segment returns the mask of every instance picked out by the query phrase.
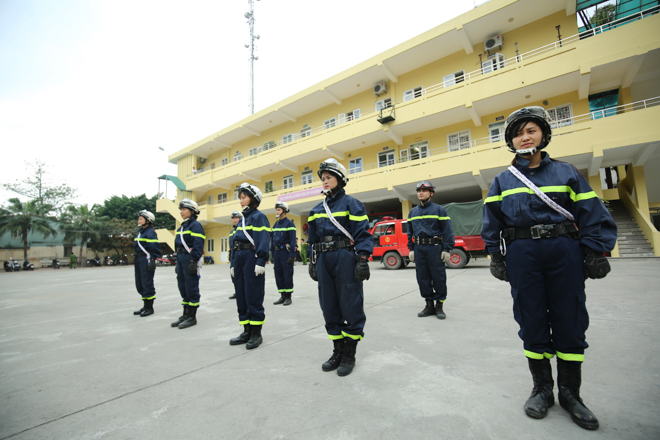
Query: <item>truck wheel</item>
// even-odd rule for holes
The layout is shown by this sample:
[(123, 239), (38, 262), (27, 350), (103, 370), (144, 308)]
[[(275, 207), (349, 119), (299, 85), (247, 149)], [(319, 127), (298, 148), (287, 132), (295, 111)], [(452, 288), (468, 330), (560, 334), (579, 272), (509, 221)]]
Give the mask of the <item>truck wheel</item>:
[(402, 257), (398, 253), (394, 252), (390, 252), (385, 254), (383, 258), (383, 262), (386, 269), (395, 270), (401, 268), (403, 261)]
[(450, 253), (450, 258), (448, 263), (446, 264), (448, 268), (454, 269), (458, 269), (462, 268), (467, 264), (468, 260), (467, 256), (463, 250), (459, 249), (453, 249)]

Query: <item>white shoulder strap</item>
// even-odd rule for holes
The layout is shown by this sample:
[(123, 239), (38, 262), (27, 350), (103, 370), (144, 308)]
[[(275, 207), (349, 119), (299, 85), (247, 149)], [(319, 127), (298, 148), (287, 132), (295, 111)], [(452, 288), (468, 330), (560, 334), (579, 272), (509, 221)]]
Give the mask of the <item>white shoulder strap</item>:
[(353, 242), (355, 241), (349, 232), (338, 223), (338, 222), (333, 216), (327, 204), (326, 199), (323, 200), (323, 205), (326, 212), (330, 220), (333, 224), (336, 227), (348, 238)]
[(251, 244), (255, 247), (255, 256), (257, 256), (256, 250), (256, 246), (254, 241), (250, 234), (247, 231), (245, 225), (245, 217), (243, 216), (241, 217), (242, 225), (242, 229), (245, 235), (248, 239)]
[(533, 183), (522, 174), (518, 169), (512, 165), (507, 169), (529, 188), (547, 205), (557, 212), (561, 214), (566, 218), (572, 222), (576, 221), (575, 220), (574, 216), (568, 211), (553, 201), (545, 194)]
[(139, 232), (137, 237), (137, 241), (138, 245), (143, 252), (145, 253), (147, 258), (147, 262), (150, 262), (150, 255), (143, 246), (140, 241), (141, 232)]

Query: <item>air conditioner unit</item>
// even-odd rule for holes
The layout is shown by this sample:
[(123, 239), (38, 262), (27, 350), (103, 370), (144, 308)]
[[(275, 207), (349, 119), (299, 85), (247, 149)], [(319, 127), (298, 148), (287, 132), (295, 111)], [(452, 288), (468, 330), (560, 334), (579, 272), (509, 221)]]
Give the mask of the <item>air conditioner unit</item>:
[(373, 89), (374, 94), (378, 96), (387, 92), (387, 87), (385, 82), (380, 82), (375, 85)]
[(485, 50), (490, 52), (498, 49), (502, 47), (503, 43), (503, 40), (501, 35), (497, 35), (487, 39), (484, 44)]
[(207, 158), (200, 157), (199, 160), (199, 162), (200, 164), (204, 164), (207, 160)]

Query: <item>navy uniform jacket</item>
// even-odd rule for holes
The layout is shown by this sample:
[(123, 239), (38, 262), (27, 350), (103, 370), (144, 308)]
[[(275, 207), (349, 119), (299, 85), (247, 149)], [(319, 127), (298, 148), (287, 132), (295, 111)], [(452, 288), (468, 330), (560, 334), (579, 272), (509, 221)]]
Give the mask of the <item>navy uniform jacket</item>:
[(183, 222), (180, 228), (176, 230), (175, 248), (184, 247), (181, 241), (183, 236), (183, 238), (190, 249), (190, 254), (194, 262), (197, 261), (202, 257), (204, 248), (204, 242), (206, 238), (204, 234), (204, 230), (201, 224), (194, 218), (192, 217)]
[(230, 265), (232, 265), (233, 251), (234, 236), (236, 232), (238, 225), (233, 225), (232, 231), (229, 235), (229, 249), (228, 251), (229, 255), (229, 259)]
[[(139, 242), (149, 254), (151, 260), (154, 260), (162, 255), (158, 238), (156, 233), (153, 228), (149, 226), (143, 229), (139, 233)], [(139, 255), (143, 255), (144, 253), (138, 244), (138, 236), (134, 240), (134, 246), (135, 252)]]
[[(245, 228), (252, 238), (255, 245), (255, 251), (257, 256), (256, 265), (264, 267), (269, 258), (270, 228), (269, 221), (265, 215), (255, 208), (251, 208), (243, 212), (245, 223)], [(250, 244), (249, 240), (244, 233), (241, 220), (238, 224), (234, 235), (233, 242), (242, 242)]]
[[(542, 152), (542, 160), (538, 168), (529, 168), (529, 160), (517, 157), (517, 169), (552, 200), (573, 214), (581, 237), (581, 243), (598, 252), (608, 252), (613, 249), (617, 238), (616, 225), (609, 212), (585, 179), (572, 164), (551, 160), (547, 152)], [(564, 216), (547, 205), (520, 180), (507, 170), (497, 175), (491, 185), (484, 205), (482, 237), (486, 243), (488, 252), (492, 254), (499, 252), (500, 231), (506, 228), (525, 228), (540, 224), (556, 224), (568, 221)]]
[(276, 249), (280, 249), (284, 246), (289, 245), (290, 249), (289, 256), (295, 258), (296, 238), (296, 228), (294, 222), (287, 217), (276, 222), (272, 229), (272, 240), (270, 249), (272, 253)]
[(434, 203), (429, 200), (423, 207), (421, 203), (410, 211), (408, 218), (408, 247), (410, 251), (414, 251), (414, 244), (412, 238), (417, 236), (436, 237), (434, 236), (442, 237), (443, 241), (442, 246), (443, 251), (449, 252), (453, 248), (455, 243), (452, 225), (450, 218), (444, 207)]
[[(374, 245), (373, 238), (369, 230), (369, 222), (364, 205), (361, 202), (346, 194), (344, 189), (340, 189), (333, 197), (327, 197), (326, 200), (329, 208), (335, 220), (351, 234), (355, 242), (356, 253), (368, 256), (372, 254)], [(308, 222), (309, 244), (319, 243), (324, 236), (345, 236), (339, 229), (335, 227), (328, 217), (322, 203), (320, 203), (310, 211)]]

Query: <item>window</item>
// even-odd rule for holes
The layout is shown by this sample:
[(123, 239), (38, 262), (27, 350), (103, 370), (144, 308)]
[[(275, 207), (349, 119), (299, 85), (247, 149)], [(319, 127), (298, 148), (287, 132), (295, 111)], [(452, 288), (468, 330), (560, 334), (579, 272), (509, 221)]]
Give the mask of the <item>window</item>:
[(395, 152), (393, 151), (383, 151), (385, 152), (380, 152), (378, 155), (378, 161), (379, 167), (384, 167), (386, 166), (395, 164)]
[(448, 87), (460, 82), (464, 82), (464, 76), (465, 74), (463, 70), (456, 72), (449, 75), (444, 76), (443, 79), (444, 87)]
[(428, 145), (428, 141), (422, 141), (409, 145), (409, 159), (414, 160), (422, 158), (425, 158), (429, 156)]
[(560, 127), (568, 126), (573, 124), (572, 115), (572, 104), (567, 104), (548, 109), (547, 110), (553, 122), (551, 125), (552, 129)]
[(224, 166), (228, 164), (228, 158), (223, 158), (221, 161), (221, 166)]
[(263, 144), (263, 151), (266, 151), (270, 149), (275, 148), (275, 145), (276, 147), (275, 141), (269, 141)]
[(212, 253), (210, 252), (214, 252), (214, 239), (207, 239), (207, 252)]
[(313, 171), (307, 171), (302, 173), (302, 185), (311, 184), (313, 181)]
[(209, 205), (213, 205), (214, 197), (212, 195), (208, 195), (210, 196), (207, 196), (207, 204)]
[(292, 142), (293, 142), (294, 138), (292, 137), (295, 136), (291, 133), (282, 137), (282, 144), (286, 144)]
[(376, 239), (384, 235), (394, 235), (395, 231), (395, 223), (389, 223), (387, 224), (381, 224), (377, 226), (374, 230), (373, 234), (373, 238)]
[(590, 111), (592, 114), (592, 120), (615, 115), (617, 112), (616, 107), (618, 103), (618, 89), (612, 90), (600, 93), (588, 95)]
[(360, 114), (360, 109), (356, 109), (351, 112), (346, 113), (342, 113), (338, 115), (339, 124), (351, 121), (360, 117), (361, 113)]
[(331, 118), (329, 119), (324, 121), (324, 129), (326, 129), (331, 128), (336, 126), (336, 118)]
[(240, 152), (237, 152), (234, 156), (234, 162), (236, 162), (240, 160), (241, 160), (242, 156)]
[(407, 234), (408, 228), (407, 222), (402, 222), (401, 227), (402, 225), (402, 232), (403, 234)]
[(254, 147), (249, 150), (249, 156), (253, 156), (261, 152), (261, 147)]
[(489, 124), (489, 133), (490, 143), (494, 143), (506, 140), (505, 139), (505, 122), (498, 122), (493, 124)]
[(489, 55), (489, 59), (482, 64), (482, 74), (486, 74), (499, 69), (503, 68), (506, 64), (504, 55), (500, 53), (497, 53), (490, 56)]
[(448, 148), (450, 152), (455, 151), (462, 149), (469, 148), (471, 145), (471, 141), (470, 130), (466, 130), (459, 132), (447, 135), (448, 141)]
[(291, 176), (285, 176), (283, 179), (283, 188), (285, 189), (292, 188), (293, 186), (293, 175), (289, 175)]
[(10, 238), (21, 238), (21, 232), (19, 231), (11, 231)]
[(217, 195), (217, 202), (218, 204), (225, 203), (228, 201), (228, 197), (227, 193), (221, 193)]
[(237, 189), (235, 190), (234, 191), (234, 200), (240, 200), (239, 194), (239, 190)]
[(300, 130), (300, 137), (303, 138), (309, 136), (311, 136), (312, 132), (312, 131), (311, 127), (307, 127)]
[(391, 106), (391, 98), (385, 98), (387, 99), (380, 100), (375, 103), (375, 111), (378, 112), (382, 110), (383, 109), (392, 107)]
[(362, 158), (355, 158), (357, 159), (353, 159), (349, 160), (349, 174), (358, 173), (358, 172), (362, 172), (363, 168), (363, 163)]
[(408, 101), (418, 97), (422, 96), (422, 86), (420, 86), (406, 91), (405, 90), (403, 99), (404, 101)]
[(265, 193), (268, 193), (273, 192), (273, 180), (270, 180), (265, 182), (264, 187)]

